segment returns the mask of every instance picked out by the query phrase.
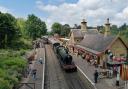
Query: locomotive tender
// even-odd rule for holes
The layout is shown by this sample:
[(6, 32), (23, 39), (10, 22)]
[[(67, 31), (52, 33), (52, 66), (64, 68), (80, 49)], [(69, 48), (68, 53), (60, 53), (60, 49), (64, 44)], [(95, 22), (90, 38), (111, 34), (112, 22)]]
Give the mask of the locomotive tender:
[(63, 70), (64, 69), (66, 71), (77, 71), (77, 68), (72, 59), (72, 57), (69, 53), (67, 49), (63, 46), (61, 46), (59, 42), (53, 39), (49, 39), (53, 49), (56, 54), (58, 59), (59, 59), (60, 64)]

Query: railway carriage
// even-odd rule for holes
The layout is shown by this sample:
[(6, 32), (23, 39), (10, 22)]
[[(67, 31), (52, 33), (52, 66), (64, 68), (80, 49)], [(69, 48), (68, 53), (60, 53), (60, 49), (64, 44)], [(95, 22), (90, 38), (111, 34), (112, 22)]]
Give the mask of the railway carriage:
[(41, 38), (43, 39), (43, 43), (46, 44), (48, 44), (48, 36), (42, 36)]
[(61, 45), (60, 44), (57, 40), (56, 40), (52, 38), (47, 39), (49, 40), (49, 42), (51, 45), (55, 53), (56, 53), (56, 47)]

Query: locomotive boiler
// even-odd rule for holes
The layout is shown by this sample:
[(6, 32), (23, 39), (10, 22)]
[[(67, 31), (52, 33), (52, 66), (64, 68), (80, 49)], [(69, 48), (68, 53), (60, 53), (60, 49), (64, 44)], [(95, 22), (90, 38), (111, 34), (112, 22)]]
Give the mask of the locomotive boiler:
[(71, 71), (69, 70), (76, 71), (77, 69), (77, 68), (72, 59), (72, 56), (69, 54), (67, 49), (63, 46), (59, 46), (57, 47), (56, 48), (56, 53), (58, 58), (60, 62), (61, 67), (66, 71)]

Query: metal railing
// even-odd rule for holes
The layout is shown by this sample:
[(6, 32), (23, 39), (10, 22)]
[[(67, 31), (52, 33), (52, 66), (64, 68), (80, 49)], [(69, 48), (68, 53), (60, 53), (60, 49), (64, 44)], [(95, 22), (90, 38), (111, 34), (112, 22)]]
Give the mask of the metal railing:
[(45, 70), (45, 65), (46, 53), (45, 54), (46, 50), (44, 46), (44, 56), (43, 69), (43, 74), (42, 85), (42, 89), (44, 89), (44, 82)]
[(23, 87), (27, 87), (27, 89), (29, 88), (30, 89), (35, 89), (35, 83), (19, 83), (18, 85), (13, 88), (14, 89), (22, 89)]

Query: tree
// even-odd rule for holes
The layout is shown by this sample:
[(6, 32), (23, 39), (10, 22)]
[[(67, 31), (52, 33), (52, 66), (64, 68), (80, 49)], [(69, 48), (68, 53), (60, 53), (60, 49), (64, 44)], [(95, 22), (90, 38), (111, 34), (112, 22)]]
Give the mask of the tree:
[(103, 34), (104, 34), (105, 30), (105, 27), (103, 26), (97, 26), (98, 31)]
[(70, 26), (67, 24), (66, 24), (62, 26), (61, 35), (62, 36), (67, 37), (69, 35), (70, 31)]
[(127, 28), (127, 26), (125, 22), (123, 25), (119, 27), (120, 30), (123, 31), (121, 30), (126, 30)]
[(33, 14), (29, 15), (28, 14), (28, 18), (26, 22), (26, 31), (28, 36), (29, 36), (34, 40), (39, 37), (41, 37), (41, 35), (45, 35), (47, 31), (46, 25), (45, 22), (41, 21), (41, 19), (37, 17)]
[(18, 29), (16, 25), (16, 21), (15, 16), (14, 18), (11, 14), (7, 13), (3, 14), (5, 13), (0, 13), (0, 48), (6, 48), (6, 47), (11, 45), (9, 44), (12, 44), (14, 39), (18, 37), (19, 30)]
[(26, 22), (26, 20), (22, 18), (18, 18), (17, 21), (17, 25), (19, 29), (21, 34), (19, 35), (22, 35), (24, 37), (26, 34), (25, 26)]
[(117, 25), (112, 25), (111, 28), (111, 30), (110, 30), (112, 34), (118, 35), (117, 34), (119, 33), (119, 29), (118, 29)]
[(52, 28), (52, 33), (55, 34), (56, 33), (60, 35), (61, 34), (62, 26), (60, 23), (55, 22), (55, 24), (54, 22), (51, 28)]

